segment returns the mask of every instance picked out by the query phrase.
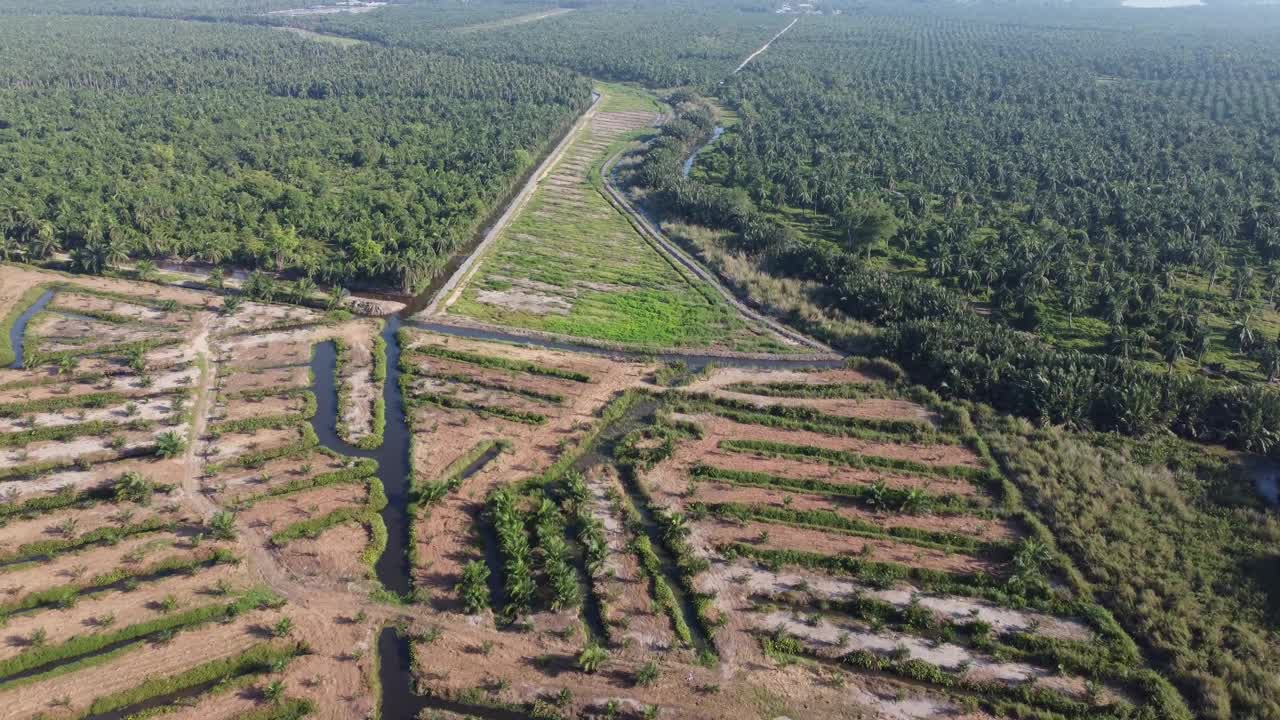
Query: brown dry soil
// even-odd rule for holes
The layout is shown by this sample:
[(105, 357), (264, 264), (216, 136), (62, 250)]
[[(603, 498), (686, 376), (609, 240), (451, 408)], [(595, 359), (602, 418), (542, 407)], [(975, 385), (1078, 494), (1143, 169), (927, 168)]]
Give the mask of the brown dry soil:
[[(42, 606), (12, 615), (0, 636), (0, 662), (34, 651), (33, 641), (52, 645), (212, 604), (252, 588), (269, 588), (285, 601), (281, 607), (254, 610), (230, 621), (206, 623), (68, 672), (0, 684), (5, 717), (78, 718), (98, 698), (272, 641), (271, 626), (285, 616), (294, 623), (290, 636), (311, 648), (283, 670), (201, 698), (166, 718), (237, 718), (267, 706), (259, 687), (279, 678), (287, 696), (312, 700), (317, 718), (369, 718), (377, 711), (375, 636), (385, 624), (400, 622), (418, 635), (416, 681), (436, 693), (458, 696), (478, 688), (487, 699), (524, 704), (570, 690), (569, 713), (600, 712), (612, 701), (633, 717), (655, 704), (664, 718), (971, 718), (938, 689), (818, 665), (781, 665), (761, 653), (747, 585), (735, 582), (715, 546), (730, 540), (775, 548), (863, 554), (872, 559), (954, 572), (1001, 571), (989, 559), (899, 542), (763, 523), (691, 522), (690, 544), (713, 565), (693, 580), (696, 590), (714, 594), (711, 612), (727, 621), (712, 633), (720, 662), (703, 667), (694, 648), (682, 646), (630, 544), (643, 529), (626, 520), (626, 477), (606, 463), (587, 472), (588, 510), (604, 527), (608, 551), (590, 583), (604, 599), (609, 658), (598, 673), (583, 673), (576, 660), (588, 638), (577, 608), (536, 613), (513, 625), (461, 613), (457, 584), (463, 564), (483, 558), (484, 501), (495, 488), (543, 473), (592, 429), (602, 408), (629, 389), (662, 392), (649, 383), (656, 365), (408, 331), (409, 347), (429, 345), (586, 374), (587, 383), (406, 352), (411, 398), (426, 391), (473, 405), (470, 410), (417, 401), (411, 414), (413, 473), (419, 484), (441, 479), (447, 468), (482, 442), (502, 440), (509, 448), (417, 518), (413, 603), (378, 602), (376, 579), (362, 557), (371, 539), (370, 527), (352, 520), (280, 545), (271, 534), (342, 508), (361, 508), (369, 495), (366, 480), (274, 495), (286, 485), (342, 469), (345, 462), (306, 444), (305, 426), (210, 434), (217, 422), (292, 415), (302, 410), (309, 362), (314, 344), (341, 337), (353, 350), (342, 377), (353, 406), (342, 420), (350, 437), (367, 431), (370, 406), (378, 391), (368, 378), (376, 321), (367, 318), (331, 323), (313, 310), (249, 302), (228, 316), (216, 295), (161, 285), (69, 276), (0, 265), (0, 317), (7, 316), (25, 290), (50, 281), (119, 294), (127, 299), (93, 299), (82, 306), (128, 318), (128, 322), (56, 320), (59, 343), (82, 350), (122, 337), (173, 337), (181, 342), (147, 352), (145, 380), (118, 353), (90, 352), (69, 375), (52, 368), (0, 369), (0, 406), (110, 391), (150, 407), (182, 396), (182, 412), (152, 419), (147, 427), (0, 448), (0, 503), (20, 502), (68, 491), (105, 490), (128, 470), (173, 488), (143, 504), (102, 497), (71, 508), (11, 515), (0, 529), (0, 584), (0, 605), (112, 571), (133, 572), (170, 558), (228, 550), (238, 561), (91, 593), (64, 607)], [(862, 441), (695, 416), (706, 437), (681, 442), (675, 455), (639, 478), (662, 509), (681, 510), (692, 499), (777, 506), (835, 510), (849, 518), (899, 527), (951, 532), (997, 541), (1013, 538), (1014, 529), (993, 519), (876, 514), (812, 494), (743, 489), (707, 482), (690, 498), (687, 468), (694, 462), (851, 484), (875, 483), (978, 498), (982, 492), (964, 480), (867, 471), (721, 451), (719, 440), (750, 438), (819, 446), (945, 466), (982, 467), (978, 456), (959, 445)], [(735, 382), (861, 383), (869, 378), (850, 371), (771, 374), (720, 369), (696, 388), (716, 392)], [(859, 417), (937, 419), (922, 407), (888, 397), (855, 400), (786, 402)], [(152, 516), (175, 523), (108, 543), (90, 543), (20, 563), (34, 541), (73, 541), (101, 528), (133, 526)], [(170, 429), (189, 441), (185, 453), (165, 461), (153, 456), (157, 435)], [(233, 537), (218, 539), (211, 526), (215, 513), (235, 509)], [(119, 426), (130, 419), (115, 400), (92, 418)], [(637, 685), (634, 673), (651, 660), (661, 669), (653, 685)], [(512, 411), (543, 415), (541, 422), (518, 422), (500, 415)], [(37, 414), (50, 427), (69, 416), (58, 410)], [(161, 312), (146, 303), (174, 299), (180, 309)], [(59, 460), (68, 468), (35, 467), (38, 460)], [(254, 457), (291, 448), (287, 456), (255, 461)]]

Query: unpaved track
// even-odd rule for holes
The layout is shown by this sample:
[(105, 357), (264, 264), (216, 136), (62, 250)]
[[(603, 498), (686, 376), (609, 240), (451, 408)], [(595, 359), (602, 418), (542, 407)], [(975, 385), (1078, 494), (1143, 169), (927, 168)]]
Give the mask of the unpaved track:
[(731, 73), (736, 75), (740, 71), (755, 58), (767, 50), (773, 42), (778, 39), (795, 25), (799, 20), (798, 16), (787, 26), (780, 31), (761, 47), (750, 55)]

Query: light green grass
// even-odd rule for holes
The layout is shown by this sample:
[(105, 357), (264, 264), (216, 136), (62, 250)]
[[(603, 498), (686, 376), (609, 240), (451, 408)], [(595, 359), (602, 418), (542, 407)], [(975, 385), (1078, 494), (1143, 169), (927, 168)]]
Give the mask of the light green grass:
[[(748, 325), (713, 289), (674, 265), (661, 254), (595, 188), (598, 169), (607, 157), (630, 141), (596, 136), (588, 128), (577, 137), (560, 164), (584, 164), (587, 177), (568, 191), (545, 182), (495, 245), (450, 312), (491, 323), (644, 347), (717, 347), (745, 351), (781, 351), (779, 342)], [(652, 99), (622, 86), (602, 85), (604, 112), (625, 109), (658, 109)], [(537, 297), (543, 308), (526, 310), (484, 301), (486, 294), (513, 291)], [(588, 145), (608, 140), (607, 148), (596, 152)]]
[(629, 112), (641, 111), (646, 112), (661, 112), (661, 107), (655, 97), (646, 90), (623, 84), (597, 82), (594, 89), (602, 95), (599, 108), (600, 113)]

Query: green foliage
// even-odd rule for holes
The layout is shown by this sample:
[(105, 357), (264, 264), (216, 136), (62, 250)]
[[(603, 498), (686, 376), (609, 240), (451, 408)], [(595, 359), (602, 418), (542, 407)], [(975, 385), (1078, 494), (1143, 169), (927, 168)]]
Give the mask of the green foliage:
[(579, 669), (588, 674), (593, 674), (599, 671), (608, 660), (609, 656), (608, 651), (598, 645), (593, 644), (586, 647), (580, 654), (578, 658), (578, 663)]
[[(374, 45), (345, 48), (229, 24), (141, 22), (131, 19), (32, 18), (6, 17), (0, 43), (13, 53), (0, 76), (0, 118), (25, 107), (24, 122), (5, 126), (14, 137), (0, 150), (0, 193), (24, 214), (15, 219), (0, 215), (0, 231), (14, 233), (23, 248), (38, 248), (36, 228), (50, 226), (51, 246), (69, 250), (74, 268), (99, 273), (132, 257), (181, 256), (275, 270), (298, 268), (325, 281), (387, 282), (409, 293), (425, 284), (442, 259), (468, 239), (551, 134), (588, 103), (590, 85), (585, 79), (547, 65), (508, 64), (441, 54), (427, 55)], [(32, 136), (31, 129), (73, 94), (89, 111), (82, 119), (70, 118), (57, 140)], [(61, 181), (45, 168), (72, 169), (84, 183), (55, 190)], [(274, 139), (271, 152), (260, 129), (285, 124), (296, 131)], [(212, 107), (238, 124), (232, 130), (204, 118)], [(492, 123), (490, 114), (500, 105), (509, 111), (508, 122)], [(379, 123), (392, 128), (393, 138), (371, 132)], [(110, 183), (110, 193), (92, 190), (98, 180)], [(305, 170), (290, 166), (298, 158), (308, 158)], [(255, 283), (253, 296), (273, 296)], [(444, 116), (431, 110), (444, 105), (452, 109)], [(72, 200), (56, 210), (62, 192)], [(121, 93), (110, 77), (128, 85)]]
[(652, 595), (656, 604), (671, 621), (676, 637), (686, 645), (693, 645), (693, 636), (675, 595), (665, 578), (660, 561), (653, 549), (652, 543), (647, 535), (639, 534), (631, 541), (630, 548), (637, 557), (642, 568), (650, 580)]
[[(1066, 553), (1075, 558), (1101, 599), (1125, 628), (1156, 651), (1152, 655), (1191, 700), (1199, 716), (1218, 718), (1265, 715), (1280, 696), (1274, 669), (1280, 665), (1273, 637), (1274, 608), (1261, 599), (1274, 590), (1274, 548), (1280, 540), (1273, 523), (1249, 508), (1219, 507), (1200, 495), (1204, 483), (1195, 474), (1215, 475), (1221, 472), (1197, 445), (1192, 451), (1193, 464), (1173, 470), (1140, 465), (1114, 450), (1095, 447), (1059, 431), (1034, 431), (1017, 423), (1003, 422), (987, 435), (993, 452), (1032, 510), (1042, 517)], [(1151, 694), (1175, 695), (1155, 682)]]
[(116, 431), (127, 429), (132, 430), (143, 430), (151, 426), (147, 421), (133, 421), (122, 424), (104, 421), (91, 421), (75, 424), (37, 428), (0, 434), (0, 448), (21, 447), (37, 442), (62, 441), (84, 436), (104, 436)]
[(143, 703), (151, 699), (174, 694), (184, 690), (215, 682), (225, 683), (237, 678), (276, 672), (281, 665), (296, 657), (307, 653), (306, 646), (299, 644), (280, 646), (260, 644), (238, 655), (205, 663), (178, 674), (164, 677), (152, 678), (134, 688), (97, 698), (87, 711), (91, 716), (120, 711)]
[(857, 438), (874, 441), (898, 441), (907, 440), (920, 442), (955, 443), (955, 439), (936, 433), (931, 425), (923, 421), (869, 419), (831, 415), (807, 407), (783, 405), (759, 406), (750, 402), (699, 394), (684, 394), (675, 407), (686, 412), (707, 412), (745, 424), (752, 424)]
[(135, 471), (128, 471), (121, 475), (113, 484), (113, 491), (115, 502), (132, 502), (145, 505), (149, 503), (156, 488), (154, 483)]
[(502, 557), (506, 605), (505, 610), (509, 616), (515, 617), (530, 610), (537, 586), (534, 580), (530, 545), (525, 527), (526, 515), (518, 507), (518, 500), (509, 487), (503, 486), (490, 496), (488, 504), (488, 516), (493, 525), (498, 538), (499, 550)]
[(416, 401), (425, 401), (448, 409), (465, 410), (530, 425), (540, 425), (546, 423), (547, 417), (539, 413), (532, 412), (492, 405), (488, 405), (463, 399), (449, 395), (434, 393), (423, 390), (412, 390), (412, 398)]
[(591, 382), (591, 377), (583, 373), (516, 359), (481, 354), (445, 348), (440, 346), (427, 344), (416, 346), (405, 346), (403, 353), (411, 355), (425, 355), (485, 367), (515, 372), (556, 378), (585, 383)]
[(817, 479), (797, 478), (697, 464), (690, 469), (691, 477), (742, 486), (752, 486), (819, 494), (852, 499), (867, 509), (915, 513), (933, 512), (954, 514), (974, 511), (981, 508), (967, 504), (966, 499), (953, 495), (930, 495), (916, 488), (892, 487), (880, 479), (870, 484), (835, 483)]
[(174, 529), (177, 524), (159, 517), (151, 517), (139, 523), (117, 527), (101, 527), (74, 537), (43, 540), (27, 543), (10, 552), (0, 555), (0, 566), (53, 556), (97, 544), (113, 544), (133, 535)]
[(180, 457), (186, 450), (188, 441), (175, 431), (167, 431), (156, 437), (154, 453), (158, 457), (166, 459)]
[[(1009, 550), (1003, 544), (982, 541), (972, 536), (900, 526), (885, 527), (876, 523), (851, 518), (831, 510), (798, 510), (761, 504), (749, 505), (737, 503), (717, 503), (705, 507), (714, 515), (735, 520), (782, 523), (795, 526), (816, 528), (865, 537), (887, 537), (925, 547), (947, 551), (972, 553), (979, 552), (989, 553)], [(704, 506), (694, 503), (689, 508), (690, 514)]]
[(509, 383), (492, 381), (463, 374), (451, 373), (410, 366), (406, 366), (405, 372), (418, 377), (424, 377), (448, 382), (454, 384), (462, 384), (488, 390), (493, 390), (523, 396), (531, 399), (558, 405), (563, 404), (565, 397), (559, 394), (542, 392), (517, 386)]
[(285, 483), (273, 487), (264, 493), (247, 498), (237, 498), (236, 507), (244, 508), (265, 500), (327, 486), (356, 483), (377, 473), (378, 466), (376, 461), (366, 458), (358, 460), (350, 467), (326, 473), (322, 473), (310, 478), (294, 478)]
[(0, 404), (0, 418), (13, 418), (29, 414), (54, 412), (69, 409), (89, 409), (102, 408), (125, 402), (126, 396), (120, 393), (110, 392), (97, 392), (61, 397), (53, 397), (37, 400)]
[(902, 459), (888, 458), (849, 451), (840, 451), (819, 447), (760, 440), (746, 440), (730, 439), (719, 442), (720, 448), (731, 452), (748, 453), (770, 456), (792, 457), (820, 461), (857, 468), (884, 470), (907, 473), (914, 475), (934, 475), (955, 477), (965, 479), (981, 479), (986, 477), (987, 470), (960, 466), (940, 466)]
[(234, 540), (237, 534), (235, 523), (235, 513), (223, 510), (215, 513), (209, 521), (209, 529), (215, 537), (225, 540)]
[(637, 686), (646, 687), (656, 683), (661, 674), (660, 669), (657, 663), (653, 661), (648, 661), (635, 673), (634, 682)]
[(489, 608), (491, 600), (488, 584), (488, 579), (491, 573), (485, 561), (478, 560), (467, 563), (463, 568), (461, 580), (456, 589), (462, 598), (465, 611), (469, 614), (478, 614)]
[[(104, 661), (112, 656), (92, 654), (104, 648), (201, 625), (225, 617), (233, 617), (254, 609), (279, 601), (270, 593), (252, 592), (229, 604), (215, 604), (203, 606), (185, 612), (166, 615), (117, 630), (75, 637), (57, 645), (48, 645), (27, 650), (0, 662), (0, 687), (11, 688), (18, 683), (24, 683), (83, 666), (58, 664), (86, 656), (93, 661)], [(130, 650), (137, 649), (141, 642), (125, 646)], [(23, 674), (22, 679), (13, 679), (17, 674)]]
[(296, 427), (306, 423), (315, 411), (315, 399), (313, 394), (308, 394), (307, 412), (267, 416), (252, 417), (218, 423), (209, 427), (208, 432), (214, 435), (219, 435), (232, 433), (249, 434), (263, 430)]
[(576, 572), (570, 561), (568, 544), (565, 538), (564, 519), (558, 507), (549, 499), (544, 498), (536, 513), (535, 522), (535, 530), (541, 561), (542, 570), (548, 581), (551, 598), (550, 607), (555, 611), (578, 605), (581, 601)]

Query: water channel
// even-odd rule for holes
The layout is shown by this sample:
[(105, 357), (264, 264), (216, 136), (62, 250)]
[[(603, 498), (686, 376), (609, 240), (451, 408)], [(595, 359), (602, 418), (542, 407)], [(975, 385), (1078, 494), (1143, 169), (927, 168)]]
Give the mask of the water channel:
[(9, 331), (10, 346), (15, 354), (15, 360), (9, 367), (19, 369), (23, 367), (24, 360), (25, 334), (26, 328), (32, 318), (45, 308), (50, 302), (54, 294), (53, 290), (46, 290), (31, 306), (21, 313)]
[(382, 482), (388, 501), (381, 514), (387, 530), (387, 546), (375, 566), (376, 576), (385, 589), (402, 597), (408, 597), (412, 590), (407, 549), (409, 526), (407, 511), (411, 483), (409, 462), (410, 434), (401, 397), (399, 377), (400, 350), (397, 333), (401, 325), (399, 316), (389, 316), (385, 321), (382, 337), (386, 344), (387, 371), (383, 392), (385, 407), (385, 431), (382, 445), (374, 450), (365, 450), (346, 443), (338, 434), (338, 390), (335, 377), (337, 356), (334, 342), (326, 342), (316, 345), (311, 364), (317, 406), (312, 424), (321, 445), (342, 455), (376, 460), (378, 464), (378, 478)]
[(716, 126), (709, 140), (694, 150), (682, 165), (682, 176), (688, 178), (690, 174), (698, 156), (723, 135), (726, 129), (720, 126)]

